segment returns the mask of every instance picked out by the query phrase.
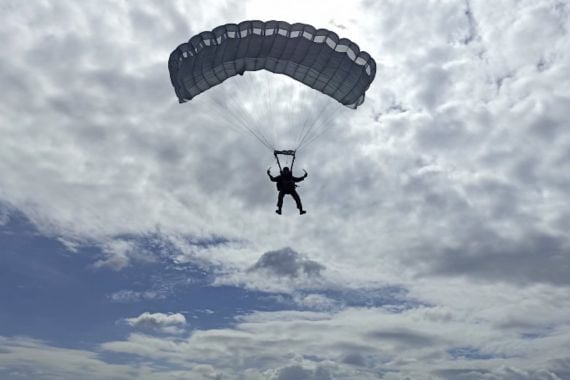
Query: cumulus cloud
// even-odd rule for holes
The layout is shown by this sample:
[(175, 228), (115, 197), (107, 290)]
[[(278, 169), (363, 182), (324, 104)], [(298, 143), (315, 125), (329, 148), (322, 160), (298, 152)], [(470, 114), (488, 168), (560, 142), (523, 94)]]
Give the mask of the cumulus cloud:
[[(565, 263), (570, 255), (570, 242), (566, 237), (549, 235), (529, 235), (523, 239), (511, 240), (501, 239), (490, 234), (481, 240), (474, 242), (469, 248), (462, 248), (458, 251), (450, 247), (442, 252), (442, 255), (433, 261), (433, 273), (439, 275), (463, 275), (476, 277), (491, 281), (511, 281), (515, 283), (524, 284), (545, 282), (560, 285), (569, 285), (570, 269)], [(517, 261), (516, 267), (512, 264)]]
[[(460, 378), (473, 379), (526, 378), (563, 379), (568, 372), (569, 359), (566, 354), (568, 335), (567, 330), (561, 329), (532, 337), (513, 330), (505, 335), (503, 327), (493, 325), (496, 308), (513, 306), (501, 304), (499, 296), (497, 302), (481, 310), (459, 314), (455, 308), (420, 307), (397, 313), (387, 308), (348, 308), (334, 312), (285, 311), (279, 312), (258, 312), (240, 316), (231, 327), (205, 330), (195, 330), (187, 338), (133, 334), (126, 339), (103, 343), (101, 349), (107, 354), (121, 354), (129, 360), (121, 366), (111, 366), (98, 354), (88, 351), (65, 350), (42, 343), (6, 338), (2, 341), (4, 350), (0, 354), (0, 363), (10, 370), (15, 370), (16, 354), (31, 358), (35, 368), (49, 368), (59, 374), (74, 367), (73, 361), (65, 360), (67, 354), (74, 354), (82, 362), (88, 358), (92, 361), (90, 376), (100, 379), (107, 370), (115, 370), (119, 379), (121, 371), (129, 369), (131, 362), (138, 370), (127, 372), (132, 375), (162, 378), (175, 375), (201, 379), (215, 376), (232, 378), (247, 373), (251, 379), (299, 377), (309, 379), (374, 379), (381, 375), (387, 379), (400, 380), (428, 375), (438, 380)], [(183, 318), (175, 315), (145, 313), (129, 320), (134, 326), (182, 326)], [(529, 294), (520, 294), (518, 301), (529, 298)], [(144, 359), (145, 365), (140, 367), (140, 359)], [(47, 357), (41, 352), (50, 352)]]
[[(196, 331), (185, 341), (167, 342), (147, 336), (132, 336), (126, 341), (109, 342), (103, 347), (111, 351), (138, 355), (150, 359), (168, 360), (182, 365), (187, 358), (204, 363), (216, 359), (218, 372), (227, 373), (257, 369), (262, 372), (272, 371), (277, 376), (299, 376), (310, 379), (320, 376), (342, 379), (358, 378), (371, 379), (382, 373), (389, 379), (419, 378), (429, 372), (435, 379), (446, 379), (458, 375), (472, 376), (495, 372), (498, 379), (502, 373), (538, 374), (542, 373), (558, 376), (566, 372), (564, 364), (567, 359), (563, 349), (567, 333), (553, 334), (532, 340), (516, 334), (502, 335), (479, 314), (472, 317), (446, 316), (436, 308), (422, 307), (397, 314), (382, 308), (350, 308), (334, 313), (296, 312), (274, 312), (256, 313), (238, 318), (235, 328), (200, 331)], [(472, 348), (467, 351), (463, 346), (467, 341)], [(425, 318), (430, 313), (432, 318)], [(295, 354), (290, 356), (283, 352)]]
[(184, 315), (179, 313), (168, 314), (160, 313), (153, 313), (145, 312), (137, 317), (124, 319), (132, 327), (145, 329), (156, 330), (164, 333), (175, 334), (183, 332), (186, 325), (186, 319)]
[(20, 337), (8, 337), (0, 336), (0, 343), (2, 347), (0, 354), (0, 376), (7, 379), (32, 378), (54, 378), (70, 380), (79, 378), (91, 380), (95, 380), (112, 378), (120, 380), (127, 379), (184, 379), (211, 380), (219, 377), (216, 370), (210, 365), (205, 364), (183, 369), (165, 369), (159, 365), (155, 365), (151, 363), (119, 364), (109, 362), (102, 358), (99, 350), (77, 349), (69, 349), (51, 345), (46, 342)]
[(319, 276), (321, 271), (324, 269), (324, 266), (314, 261), (301, 257), (299, 253), (288, 247), (278, 250), (264, 253), (254, 265), (249, 269), (252, 271), (256, 271), (265, 270), (278, 276), (289, 277), (296, 277), (304, 275), (309, 277), (314, 276)]
[[(112, 2), (15, 2), (3, 4), (0, 110), (0, 201), (11, 209), (0, 209), (0, 227), (10, 223), (12, 208), (24, 213), (42, 234), (58, 237), (71, 250), (79, 252), (84, 241), (102, 248), (102, 255), (92, 257), (96, 270), (117, 270), (163, 259), (178, 267), (197, 262), (215, 277), (213, 285), (227, 284), (294, 295), (292, 304), (304, 313), (249, 314), (233, 328), (197, 331), (185, 342), (134, 334), (126, 341), (106, 342), (104, 350), (166, 361), (182, 368), (170, 377), (207, 378), (229, 374), (237, 367), (251, 378), (297, 375), (312, 378), (409, 378), (421, 377), (472, 379), (568, 378), (567, 337), (570, 208), (568, 109), (570, 105), (570, 22), (568, 5), (554, 0), (426, 2), (422, 1), (349, 3), (290, 1), (281, 6), (260, 0), (180, 3)], [(339, 112), (331, 122), (331, 130), (299, 155), (297, 162), (311, 173), (299, 190), (309, 213), (302, 218), (272, 213), (276, 193), (263, 172), (273, 163), (272, 155), (253, 139), (227, 129), (230, 109), (202, 96), (189, 104), (177, 105), (165, 65), (170, 51), (195, 33), (223, 23), (256, 18), (307, 22), (336, 29), (376, 57), (381, 70), (358, 111)], [(48, 344), (3, 338), (0, 365), (11, 368), (25, 366), (24, 356), (42, 370), (84, 375), (83, 367), (104, 371), (100, 378), (133, 378), (131, 371), (102, 362), (91, 352), (52, 350), (51, 365), (39, 355), (52, 349)], [(334, 289), (363, 289), (371, 294), (396, 284), (418, 302), (404, 307), (350, 307), (324, 291)], [(235, 81), (228, 81), (216, 94), (227, 99), (242, 99), (249, 109), (261, 109), (265, 100)], [(182, 325), (151, 315), (129, 319), (134, 326), (180, 329)], [(115, 301), (156, 299), (153, 292), (123, 290), (110, 296)], [(480, 357), (453, 357), (454, 348), (471, 347)], [(295, 124), (283, 106), (274, 113), (276, 121)], [(152, 232), (162, 236), (163, 248), (143, 238)], [(141, 366), (141, 377), (159, 378), (155, 370)], [(303, 106), (318, 111), (316, 100), (309, 99)], [(301, 107), (292, 97), (282, 104)]]
[(133, 253), (134, 244), (131, 242), (120, 240), (114, 240), (104, 245), (103, 252), (107, 258), (96, 261), (94, 264), (95, 267), (108, 267), (115, 270), (120, 270), (129, 265), (130, 261), (130, 257)]
[[(103, 17), (89, 5), (8, 6), (11, 16), (0, 32), (8, 37), (0, 73), (7, 88), (2, 95), (2, 199), (25, 213), (44, 231), (71, 241), (96, 241), (105, 247), (106, 256), (98, 259), (96, 266), (122, 270), (142, 257), (119, 237), (157, 231), (206, 239), (217, 235), (246, 243), (240, 254), (212, 257), (228, 267), (250, 265), (258, 253), (293, 245), (329, 270), (337, 268), (353, 281), (396, 280), (404, 274), (455, 272), (431, 269), (439, 264), (425, 263), (424, 256), (438, 259), (450, 251), (470, 252), (484, 225), (508, 245), (505, 262), (516, 247), (533, 246), (532, 236), (549, 235), (563, 248), (570, 215), (564, 206), (570, 188), (564, 165), (570, 141), (564, 128), (569, 95), (566, 88), (568, 10), (563, 6), (547, 0), (540, 2), (504, 3), (491, 7), (479, 2), (454, 1), (443, 3), (365, 3), (334, 13), (335, 7), (295, 3), (286, 8), (271, 9), (257, 1), (192, 5), (193, 25), (188, 24), (183, 17), (189, 6), (142, 3), (127, 7), (108, 1), (105, 8), (112, 17)], [(339, 112), (331, 122), (332, 130), (299, 157), (299, 162), (312, 172), (300, 191), (309, 210), (308, 219), (276, 218), (269, 209), (275, 195), (263, 172), (273, 159), (257, 142), (225, 128), (225, 111), (205, 96), (178, 106), (164, 70), (169, 51), (193, 33), (238, 18), (291, 17), (314, 10), (311, 22), (321, 26), (343, 25), (341, 31), (376, 57), (381, 68), (364, 105), (355, 112)], [(233, 93), (255, 95), (238, 81), (230, 81), (216, 89), (218, 96), (234, 99)], [(247, 107), (261, 109), (265, 100), (247, 96)], [(567, 274), (552, 264), (554, 283)], [(279, 109), (274, 114), (275, 120), (292, 120)], [(534, 262), (529, 250), (522, 249), (523, 262)], [(522, 281), (548, 281), (546, 273)], [(37, 57), (42, 56), (42, 70), (37, 70)], [(141, 36), (145, 36), (145, 48), (139, 49)], [(248, 180), (231, 181), (236, 174)], [(313, 109), (313, 99), (303, 107)], [(480, 249), (471, 256), (486, 255)], [(153, 33), (160, 24), (162, 33)]]
[(540, 380), (558, 380), (564, 378), (553, 372), (545, 369), (535, 370), (522, 370), (520, 369), (503, 366), (496, 370), (470, 369), (455, 369), (439, 370), (434, 373), (442, 379), (475, 380), (481, 379), (488, 380), (529, 380), (533, 379)]
[(273, 378), (276, 380), (332, 380), (331, 376), (328, 370), (322, 367), (318, 367), (314, 370), (310, 369), (306, 369), (299, 365), (291, 365), (293, 366), (284, 367), (278, 370), (277, 375)]
[(338, 302), (334, 299), (326, 296), (322, 294), (308, 294), (306, 295), (297, 295), (294, 300), (296, 304), (304, 308), (316, 310), (328, 310), (333, 309), (340, 306)]
[[(253, 264), (240, 266), (226, 266), (224, 271), (219, 271), (213, 282), (215, 286), (226, 285), (238, 286), (265, 292), (295, 294), (313, 289), (324, 289), (333, 283), (326, 277), (326, 266), (304, 255), (289, 247), (268, 251), (262, 254)], [(302, 304), (302, 298), (297, 297), (295, 302)], [(326, 302), (323, 297), (322, 301)]]
[[(100, 379), (106, 377), (120, 379), (132, 378), (133, 374), (129, 365), (124, 365), (107, 363), (99, 358), (93, 351), (68, 349), (51, 346), (44, 342), (28, 338), (8, 337), (0, 336), (0, 343), (2, 347), (0, 354), (0, 374), (6, 378), (41, 378), (47, 373), (59, 373), (68, 378)], [(142, 373), (148, 369), (141, 368)]]

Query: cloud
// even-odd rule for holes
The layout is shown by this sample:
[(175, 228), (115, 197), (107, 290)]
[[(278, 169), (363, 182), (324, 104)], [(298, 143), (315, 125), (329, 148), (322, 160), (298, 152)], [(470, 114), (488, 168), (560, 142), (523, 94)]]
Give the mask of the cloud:
[(106, 244), (103, 251), (107, 258), (103, 260), (99, 260), (94, 263), (95, 267), (107, 267), (111, 268), (115, 270), (119, 270), (125, 268), (129, 264), (130, 260), (129, 256), (133, 253), (134, 244), (131, 242), (118, 240), (114, 240)]
[[(178, 269), (197, 263), (213, 281), (207, 285), (231, 285), (281, 294), (289, 312), (263, 314), (250, 309), (232, 328), (195, 331), (185, 340), (131, 334), (127, 340), (103, 343), (103, 351), (157, 361), (155, 368), (112, 366), (90, 351), (58, 349), (46, 343), (3, 337), (0, 366), (33, 378), (33, 368), (77, 378), (93, 374), (92, 378), (157, 378), (164, 360), (173, 366), (164, 377), (201, 378), (231, 375), (237, 367), (250, 378), (266, 378), (290, 371), (316, 379), (318, 369), (334, 378), (468, 378), (569, 378), (567, 351), (568, 330), (569, 177), (570, 137), (567, 126), (570, 94), (569, 11), (565, 3), (548, 0), (532, 1), (361, 2), (357, 3), (289, 1), (280, 5), (256, 0), (180, 3), (136, 2), (70, 3), (56, 2), (3, 4), (0, 110), (0, 202), (11, 206), (0, 211), (0, 226), (10, 225), (13, 213), (23, 212), (43, 235), (57, 237), (69, 250), (90, 255), (93, 270), (123, 273), (149, 263), (167, 263)], [(221, 106), (205, 95), (184, 106), (176, 103), (165, 66), (170, 51), (195, 33), (223, 23), (255, 18), (308, 22), (320, 27), (339, 27), (339, 34), (353, 39), (377, 59), (380, 71), (358, 111), (341, 110), (330, 120), (330, 131), (298, 154), (297, 164), (311, 173), (299, 190), (309, 213), (302, 218), (274, 215), (275, 190), (264, 174), (267, 167), (275, 164), (271, 153), (249, 136), (233, 132), (226, 124), (237, 122), (231, 100), (258, 115), (262, 127), (285, 126), (285, 142), (308, 108), (316, 115), (321, 109), (318, 95), (301, 101), (291, 92), (282, 91), (272, 112), (261, 112), (267, 97), (260, 95), (283, 87), (254, 87), (261, 83), (229, 81), (211, 93), (224, 99)], [(157, 280), (158, 289), (114, 291), (109, 299), (119, 302), (165, 299), (180, 276)], [(470, 346), (481, 358), (454, 358), (450, 350)], [(405, 297), (377, 297), (390, 288), (404, 289)]]
[(275, 377), (275, 380), (332, 380), (331, 376), (327, 369), (318, 366), (315, 370), (308, 369), (304, 369), (301, 365), (294, 365), (290, 366), (279, 369)]
[(163, 298), (166, 296), (159, 293), (151, 290), (142, 292), (129, 290), (121, 290), (110, 295), (109, 298), (115, 302), (125, 303), (132, 302), (136, 302), (142, 300), (150, 300), (159, 298)]
[(540, 380), (556, 380), (563, 379), (555, 373), (545, 369), (535, 370), (523, 370), (515, 368), (505, 367), (494, 370), (468, 369), (450, 369), (437, 371), (434, 373), (442, 379), (477, 380), (478, 379), (493, 380), (529, 380), (533, 379)]
[[(252, 264), (245, 264), (230, 266), (224, 265), (222, 270), (218, 271), (212, 285), (216, 286), (231, 285), (264, 292), (283, 293), (292, 295), (298, 292), (309, 292), (315, 289), (322, 290), (332, 285), (327, 273), (325, 265), (311, 259), (289, 247), (276, 250), (271, 250), (264, 253)], [(307, 304), (322, 301), (323, 305), (327, 303), (326, 294), (321, 297), (307, 300)], [(304, 303), (303, 298), (309, 294), (298, 297), (292, 302), (300, 305)]]
[[(318, 374), (340, 379), (359, 378), (374, 378), (379, 372), (392, 379), (414, 378), (430, 372), (437, 378), (453, 378), (452, 374), (496, 373), (549, 373), (553, 375), (563, 370), (565, 336), (552, 335), (528, 342), (524, 337), (511, 334), (504, 335), (477, 317), (470, 319), (424, 318), (425, 313), (436, 313), (437, 309), (422, 307), (397, 314), (381, 308), (350, 308), (334, 313), (296, 312), (272, 312), (256, 313), (240, 317), (233, 328), (199, 331), (194, 331), (188, 339), (183, 341), (163, 340), (140, 335), (132, 336), (126, 341), (110, 342), (104, 345), (105, 350), (142, 356), (149, 360), (164, 360), (181, 365), (188, 359), (202, 363), (217, 362), (217, 371), (229, 375), (235, 371), (257, 370), (262, 372), (273, 371), (276, 377), (293, 375), (311, 379)], [(465, 356), (455, 355), (451, 359), (449, 352), (467, 340), (480, 355)], [(557, 348), (553, 346), (549, 339), (555, 339)], [(501, 367), (510, 367), (505, 372)], [(466, 340), (465, 331), (470, 333)], [(541, 351), (548, 346), (547, 352)]]
[(216, 370), (210, 365), (197, 365), (190, 368), (180, 369), (174, 368), (166, 369), (158, 363), (130, 363), (116, 364), (114, 360), (107, 360), (97, 349), (68, 349), (59, 347), (40, 341), (22, 337), (8, 337), (0, 336), (0, 376), (5, 379), (35, 378), (33, 379), (54, 378), (69, 380), (80, 378), (90, 380), (96, 380), (113, 378), (118, 380), (127, 379), (185, 379), (210, 380), (218, 378)]
[[(97, 267), (123, 269), (152, 255), (138, 255), (138, 247), (127, 247), (123, 236), (145, 235), (160, 228), (161, 233), (207, 239), (216, 236), (244, 243), (239, 254), (208, 255), (228, 268), (249, 266), (259, 253), (294, 244), (298, 252), (310, 252), (313, 261), (351, 281), (399, 281), (402, 274), (412, 277), (434, 267), (445, 252), (470, 252), (475, 261), (485, 261), (469, 244), (482, 233), (476, 225), (486, 226), (498, 239), (513, 247), (533, 246), (524, 236), (561, 236), (567, 229), (568, 212), (562, 206), (569, 192), (564, 160), (569, 142), (564, 126), (568, 99), (563, 72), (568, 60), (564, 30), (567, 11), (546, 1), (537, 3), (500, 4), (504, 18), (482, 3), (454, 1), (440, 4), (418, 2), (365, 4), (366, 8), (292, 4), (284, 9), (256, 3), (224, 2), (192, 5), (193, 24), (185, 22), (186, 5), (158, 5), (145, 2), (128, 7), (112, 2), (105, 3), (109, 17), (103, 17), (90, 6), (43, 5), (10, 7), (10, 20), (0, 31), (8, 37), (0, 73), (7, 87), (3, 95), (2, 199), (26, 214), (43, 231), (69, 241), (94, 241), (105, 248), (106, 256), (96, 259)], [(256, 142), (225, 128), (229, 104), (219, 107), (208, 95), (178, 106), (164, 68), (169, 51), (195, 32), (241, 17), (291, 17), (299, 9), (319, 9), (307, 21), (323, 26), (333, 23), (347, 27), (341, 31), (378, 59), (381, 69), (364, 105), (355, 112), (339, 112), (331, 122), (332, 130), (300, 155), (298, 162), (312, 173), (299, 191), (310, 213), (304, 221), (271, 215), (275, 192), (263, 173), (273, 160)], [(236, 80), (215, 88), (216, 96), (234, 100), (238, 92), (246, 107), (262, 110), (265, 100), (252, 96), (261, 93)], [(257, 121), (264, 125), (294, 124), (292, 114), (279, 107)], [(304, 103), (278, 101), (279, 105), (319, 111), (318, 97), (311, 97)], [(284, 264), (267, 270), (286, 277)], [(544, 276), (531, 276), (521, 281), (550, 281)], [(313, 270), (293, 262), (293, 271)], [(552, 281), (559, 283), (566, 273), (555, 273)], [(529, 31), (537, 31), (524, 40), (519, 36)], [(453, 271), (440, 270), (439, 275), (454, 275)], [(424, 264), (427, 257), (434, 257), (436, 262)], [(41, 55), (42, 70), (35, 69)], [(152, 32), (161, 24), (161, 33)], [(145, 48), (139, 46), (143, 35)]]
[[(97, 353), (87, 350), (67, 350), (36, 342), (31, 345), (29, 340), (3, 338), (0, 362), (9, 372), (18, 369), (26, 373), (33, 368), (48, 368), (65, 380), (65, 371), (74, 375), (74, 362), (65, 358), (70, 353), (81, 359), (77, 366), (89, 357), (92, 362), (89, 374), (94, 378), (103, 378), (106, 370), (116, 370), (118, 379), (122, 373), (141, 378), (177, 376), (201, 379), (216, 376), (233, 378), (246, 373), (252, 378), (287, 378), (293, 376), (310, 379), (375, 379), (381, 374), (388, 380), (422, 377), (427, 373), (436, 379), (471, 378), (516, 378), (517, 373), (522, 378), (563, 378), (568, 371), (568, 361), (564, 349), (569, 335), (564, 328), (531, 338), (495, 326), (489, 314), (498, 304), (483, 312), (472, 313), (466, 317), (440, 307), (420, 307), (396, 313), (387, 308), (349, 308), (334, 312), (283, 311), (279, 312), (256, 312), (236, 318), (234, 325), (224, 328), (192, 331), (191, 335), (165, 336), (131, 334), (127, 339), (104, 342)], [(136, 326), (182, 326), (183, 316), (145, 313), (129, 321)], [(109, 365), (107, 359), (122, 358), (121, 365)], [(458, 354), (459, 346), (466, 353), (466, 342), (472, 355)], [(19, 362), (15, 355), (22, 355), (29, 360)], [(529, 297), (523, 294), (520, 299)], [(28, 349), (20, 350), (25, 345)]]
[(278, 276), (287, 277), (293, 277), (293, 278), (304, 275), (310, 277), (315, 276), (319, 276), (321, 271), (324, 269), (324, 266), (314, 261), (303, 258), (295, 251), (288, 247), (277, 250), (264, 253), (260, 258), (250, 269), (252, 271), (256, 271), (265, 270)]
[(0, 204), (0, 226), (3, 226), (7, 224), (10, 220), (10, 212), (6, 209)]
[(310, 309), (315, 310), (330, 310), (340, 306), (338, 302), (334, 299), (321, 294), (314, 293), (316, 294), (301, 295), (295, 296), (295, 303), (301, 307)]
[(399, 345), (415, 347), (422, 347), (429, 346), (433, 345), (437, 343), (432, 337), (423, 334), (419, 334), (415, 332), (404, 330), (392, 330), (388, 331), (384, 330), (374, 331), (367, 335), (372, 338), (377, 339), (381, 342), (395, 342)]
[[(68, 349), (51, 346), (43, 342), (27, 338), (17, 337), (11, 338), (1, 336), (0, 341), (2, 348), (0, 352), (0, 374), (6, 378), (28, 378), (57, 377), (70, 379), (74, 378), (99, 379), (106, 377), (120, 379), (130, 379), (134, 374), (133, 369), (125, 365), (107, 363), (99, 358), (96, 353), (86, 350)], [(145, 368), (140, 370), (145, 373)]]
[(145, 312), (137, 317), (124, 319), (131, 327), (154, 330), (170, 334), (178, 334), (183, 332), (186, 325), (186, 319), (184, 315), (179, 313), (168, 314), (160, 313), (153, 313)]
[(565, 237), (540, 234), (527, 236), (516, 240), (505, 240), (489, 234), (481, 239), (472, 243), (471, 247), (466, 249), (462, 247), (460, 251), (450, 248), (434, 261), (432, 269), (433, 273), (439, 275), (466, 275), (492, 281), (508, 281), (525, 284), (536, 282), (542, 282), (560, 285), (569, 285), (570, 269), (563, 264), (570, 253), (570, 244)]

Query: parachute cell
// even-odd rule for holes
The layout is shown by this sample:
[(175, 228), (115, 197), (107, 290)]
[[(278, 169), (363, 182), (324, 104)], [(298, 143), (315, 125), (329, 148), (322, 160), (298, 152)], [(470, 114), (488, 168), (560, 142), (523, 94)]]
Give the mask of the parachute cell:
[(209, 32), (202, 32), (176, 48), (171, 54), (169, 60), (169, 69), (171, 81), (180, 103), (188, 101), (201, 93), (233, 76), (249, 71), (265, 70), (286, 75), (333, 98), (345, 106), (356, 108), (364, 102), (364, 94), (375, 77), (376, 65), (373, 58), (348, 39), (340, 38), (334, 32), (324, 29), (317, 29), (309, 25), (300, 23), (292, 24), (281, 21), (245, 21), (239, 24), (228, 24), (220, 26)]

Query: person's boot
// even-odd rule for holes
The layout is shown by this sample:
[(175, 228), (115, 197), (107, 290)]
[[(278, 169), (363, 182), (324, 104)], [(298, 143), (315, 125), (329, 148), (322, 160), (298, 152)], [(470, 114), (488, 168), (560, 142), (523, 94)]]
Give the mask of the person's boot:
[(306, 213), (306, 210), (301, 210), (303, 209), (299, 210), (300, 215), (302, 215)]
[(275, 212), (280, 215), (281, 215), (282, 211), (281, 213), (281, 209), (277, 209)]

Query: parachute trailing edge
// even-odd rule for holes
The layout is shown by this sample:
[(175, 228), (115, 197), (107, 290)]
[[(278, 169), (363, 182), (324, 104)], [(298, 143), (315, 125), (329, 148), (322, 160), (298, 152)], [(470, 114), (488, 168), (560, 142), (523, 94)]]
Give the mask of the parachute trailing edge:
[(203, 92), (238, 74), (243, 75), (245, 71), (267, 70), (274, 73), (284, 74), (308, 86), (333, 98), (342, 104), (351, 108), (356, 108), (364, 102), (365, 93), (374, 79), (376, 72), (376, 64), (373, 58), (348, 39), (338, 37), (337, 33), (324, 29), (317, 29), (310, 25), (298, 23), (292, 24), (281, 21), (270, 21), (266, 22), (254, 20), (220, 26), (211, 31), (202, 32), (179, 46), (171, 53), (168, 63), (171, 81), (180, 103), (188, 101)]

